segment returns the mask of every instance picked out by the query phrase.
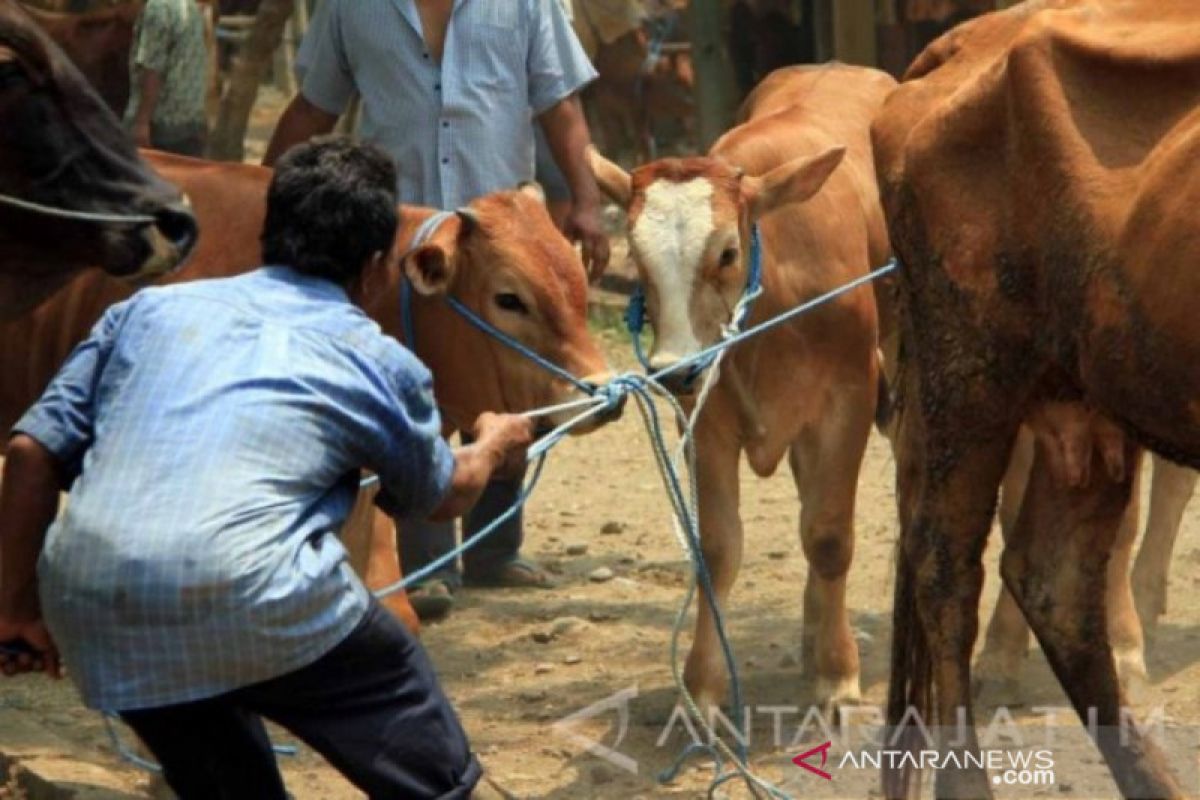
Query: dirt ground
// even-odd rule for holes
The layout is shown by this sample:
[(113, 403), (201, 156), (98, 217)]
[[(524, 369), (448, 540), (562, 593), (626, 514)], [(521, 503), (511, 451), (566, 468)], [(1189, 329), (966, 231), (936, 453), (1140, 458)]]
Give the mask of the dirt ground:
[[(488, 772), (509, 792), (529, 798), (701, 797), (712, 775), (711, 764), (697, 757), (675, 781), (661, 786), (655, 779), (689, 738), (685, 726), (671, 715), (676, 697), (668, 661), (668, 636), (686, 584), (687, 565), (671, 529), (668, 509), (643, 432), (632, 413), (586, 439), (569, 440), (553, 452), (542, 483), (528, 507), (526, 552), (552, 568), (561, 584), (550, 591), (467, 590), (449, 620), (424, 629), (424, 642)], [(792, 765), (790, 758), (826, 738), (814, 725), (802, 726), (810, 692), (799, 675), (798, 650), (804, 560), (797, 541), (798, 506), (790, 476), (784, 470), (766, 481), (744, 474), (742, 507), (747, 539), (745, 563), (730, 605), (729, 624), (751, 714), (751, 751), (754, 768), (795, 796), (862, 797), (874, 794), (874, 772), (840, 772), (828, 783)], [(850, 607), (863, 658), (864, 706), (854, 717), (864, 723), (884, 700), (895, 523), (892, 458), (885, 440), (873, 438), (861, 473), (856, 554), (850, 581)], [(1200, 593), (1194, 567), (1200, 560), (1200, 509), (1189, 510), (1177, 550), (1168, 615), (1150, 659), (1152, 685), (1142, 705), (1174, 726), (1200, 719)], [(29, 677), (0, 681), (0, 711), (21, 711), (121, 777), (115, 797), (145, 797), (147, 781), (140, 772), (118, 767), (98, 717), (81, 707), (70, 685)], [(1113, 797), (1116, 793), (1095, 753), (1088, 748), (1057, 762), (1055, 786), (998, 791), (1001, 796)], [(299, 798), (347, 798), (360, 796), (315, 754), (303, 747), (297, 757), (281, 759), (290, 790)], [(1025, 668), (1025, 706), (1011, 710), (1013, 724), (1025, 731), (1042, 730), (1048, 713), (1034, 708), (1067, 704), (1040, 655), (1033, 650)], [(601, 330), (616, 364), (627, 364), (627, 348), (613, 329)], [(619, 763), (583, 751), (588, 738), (632, 760)], [(1180, 752), (1191, 764), (1172, 763), (1186, 776), (1195, 773), (1195, 747)], [(556, 723), (599, 702), (595, 715), (564, 725)], [(990, 610), (995, 590), (993, 546), (985, 610)], [(1070, 714), (1060, 711), (1064, 731), (1077, 728)], [(0, 729), (0, 753), (12, 744)], [(628, 712), (628, 728), (623, 731), (620, 705)]]

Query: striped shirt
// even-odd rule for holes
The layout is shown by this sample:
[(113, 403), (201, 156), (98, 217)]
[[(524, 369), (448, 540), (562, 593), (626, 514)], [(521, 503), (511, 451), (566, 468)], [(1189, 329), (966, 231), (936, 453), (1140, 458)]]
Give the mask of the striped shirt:
[(441, 501), (453, 472), (453, 456), (442, 438), (428, 370), (354, 306), (334, 283), (271, 266), (244, 276), (148, 289), (110, 310), (16, 427), (48, 448), (75, 478), (64, 514), (50, 529), (38, 567), (43, 613), (88, 706), (121, 711), (199, 700), (293, 671), (321, 657), (352, 631), (368, 607), (368, 593), (350, 567), (337, 533), (355, 501), (360, 466), (381, 475), (385, 509), (402, 517), (423, 517)]
[(584, 87), (596, 76), (558, 0), (455, 0), (440, 64), (435, 62), (424, 41), (420, 16), (413, 0), (328, 0), (301, 48), (302, 93), (309, 102), (330, 113), (341, 114), (356, 91), (363, 97), (362, 138), (383, 147), (398, 162), (400, 202), (447, 208), (458, 207), (481, 195), (513, 187), (534, 178), (533, 118)]

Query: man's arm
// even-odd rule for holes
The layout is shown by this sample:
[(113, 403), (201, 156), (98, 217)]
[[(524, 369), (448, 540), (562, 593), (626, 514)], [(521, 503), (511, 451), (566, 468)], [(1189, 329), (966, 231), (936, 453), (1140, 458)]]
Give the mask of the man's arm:
[(0, 536), (0, 644), (19, 640), (31, 646), (39, 654), (16, 654), (0, 651), (0, 670), (7, 674), (41, 668), (55, 675), (59, 673), (58, 654), (42, 620), (37, 586), (36, 567), (47, 530), (57, 513), (60, 484), (58, 463), (51, 452), (30, 436), (18, 433), (9, 443), (0, 491), (0, 524), (4, 533)]
[(137, 71), (140, 101), (133, 118), (132, 132), (139, 147), (151, 147), (151, 124), (154, 112), (157, 107), (163, 85), (163, 77), (160, 72), (142, 65)]
[(456, 449), (453, 475), (450, 488), (440, 504), (430, 515), (429, 519), (436, 521), (452, 520), (463, 515), (473, 507), (496, 472), (505, 467), (523, 463), (526, 449), (533, 440), (533, 426), (530, 420), (518, 415), (499, 415), (487, 413), (480, 416), (476, 429), (476, 439), (473, 444)]
[(289, 149), (316, 136), (331, 132), (338, 121), (338, 115), (327, 112), (305, 98), (303, 94), (297, 94), (288, 106), (278, 123), (269, 144), (262, 165), (270, 167)]
[(581, 241), (583, 259), (592, 279), (597, 279), (607, 266), (610, 255), (609, 241), (601, 220), (601, 197), (589, 165), (586, 153), (591, 141), (579, 94), (573, 94), (545, 110), (538, 118), (556, 162), (568, 183), (574, 203), (565, 223), (565, 231), (569, 237)]

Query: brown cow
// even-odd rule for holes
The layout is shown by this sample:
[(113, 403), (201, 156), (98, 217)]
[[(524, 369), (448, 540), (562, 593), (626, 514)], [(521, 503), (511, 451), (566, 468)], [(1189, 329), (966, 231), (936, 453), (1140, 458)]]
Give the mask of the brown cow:
[[(469, 425), (482, 411), (518, 411), (563, 400), (574, 390), (467, 324), (440, 297), (448, 292), (493, 324), (577, 376), (597, 376), (605, 370), (604, 358), (586, 329), (586, 276), (575, 252), (550, 221), (539, 192), (534, 188), (491, 194), (471, 203), (468, 215), (452, 217), (439, 226), (427, 242), (403, 259), (419, 224), (435, 212), (429, 209), (404, 207), (392, 259), (384, 274), (373, 276), (375, 293), (366, 310), (390, 336), (402, 338), (398, 299), (402, 267), (418, 289), (413, 308), (418, 355), (433, 371), (436, 393), (448, 424)], [(172, 282), (237, 274), (259, 264), (259, 240), (270, 170), (255, 166), (206, 162), (148, 151), (145, 157), (167, 179), (191, 195), (203, 229), (193, 258), (183, 270), (167, 279)], [(25, 408), (34, 402), (66, 357), (110, 304), (127, 297), (131, 288), (92, 271), (79, 277), (31, 314), (0, 327), (0, 429), (8, 430)], [(399, 578), (390, 520), (375, 519), (375, 530), (389, 532), (382, 544), (363, 531), (351, 532), (352, 559), (361, 570), (368, 565), (362, 547), (391, 554), (391, 564), (371, 564), (374, 587)], [(517, 311), (507, 295), (516, 295), (524, 311)], [(406, 603), (398, 601), (391, 608), (405, 615)], [(367, 515), (361, 505), (354, 515), (363, 520)]]
[[(128, 134), (65, 56), (12, 0), (0, 0), (0, 320), (10, 319), (32, 308), (82, 269), (95, 266), (131, 280), (151, 278), (173, 268), (189, 251), (196, 237), (195, 220), (183, 204), (178, 190), (162, 181), (141, 161)], [(79, 219), (79, 212), (114, 216)], [(130, 221), (119, 219), (134, 214), (140, 216)]]
[[(655, 339), (650, 361), (653, 368), (665, 367), (717, 340), (747, 281), (750, 224), (759, 224), (763, 243), (763, 296), (755, 303), (751, 325), (861, 276), (887, 259), (889, 249), (873, 171), (868, 133), (870, 121), (895, 81), (876, 70), (833, 64), (780, 70), (769, 76), (746, 101), (741, 124), (721, 138), (706, 157), (657, 161), (629, 173), (595, 155), (592, 167), (603, 190), (628, 209), (631, 249), (646, 290)], [(742, 525), (738, 508), (738, 465), (743, 452), (757, 475), (770, 475), (786, 455), (801, 498), (801, 541), (809, 563), (802, 634), (804, 669), (815, 682), (816, 703), (829, 707), (859, 699), (859, 659), (845, 601), (846, 577), (853, 550), (853, 520), (858, 474), (875, 411), (878, 367), (876, 306), (869, 287), (848, 294), (730, 352), (696, 428), (701, 532), (704, 552), (722, 606), (726, 603), (742, 558)], [(723, 693), (724, 669), (709, 608), (702, 602), (685, 674), (688, 687), (703, 704), (717, 704)]]
[[(1166, 610), (1170, 559), (1186, 505), (1193, 494), (1198, 473), (1154, 455), (1149, 508), (1143, 539), (1135, 562), (1133, 553), (1138, 531), (1139, 492), (1137, 476), (1131, 493), (1132, 497), (1109, 559), (1105, 607), (1118, 678), (1128, 700), (1137, 703), (1148, 680), (1145, 649), (1153, 639), (1159, 619)], [(1011, 594), (1001, 583), (995, 609), (988, 625), (984, 646), (975, 662), (973, 673), (973, 696), (987, 703), (1010, 705), (1021, 704), (1019, 678), (1029, 645), (1029, 626)], [(1034, 459), (1034, 431), (1026, 428), (1019, 434), (1001, 490), (998, 517), (1006, 539), (1014, 530)], [(1049, 456), (1053, 448), (1049, 443), (1044, 445)]]
[[(1040, 439), (1015, 530), (1006, 542), (1000, 570), (1071, 702), (1085, 719), (1124, 796), (1181, 797), (1156, 745), (1121, 717), (1122, 698), (1105, 623), (1105, 584), (1108, 561), (1130, 499), (1139, 443), (1193, 467), (1200, 466), (1200, 330), (1190, 301), (1200, 293), (1200, 243), (1195, 212), (1200, 196), (1200, 22), (1193, 0), (1039, 0), (973, 20), (938, 40), (918, 59), (873, 126), (877, 166), (893, 244), (902, 260), (897, 460), (901, 542), (897, 573), (889, 721), (898, 726), (914, 706), (927, 722), (955, 730), (952, 750), (966, 766), (937, 772), (938, 796), (987, 797), (992, 793), (985, 772), (964, 758), (978, 749), (971, 718), (970, 663), (982, 577), (981, 555), (1020, 425), (1054, 402), (1059, 431)], [(1068, 446), (1088, 455), (1087, 474), (1067, 468), (1050, 448)], [(905, 795), (911, 775), (902, 769), (886, 775), (889, 796)]]

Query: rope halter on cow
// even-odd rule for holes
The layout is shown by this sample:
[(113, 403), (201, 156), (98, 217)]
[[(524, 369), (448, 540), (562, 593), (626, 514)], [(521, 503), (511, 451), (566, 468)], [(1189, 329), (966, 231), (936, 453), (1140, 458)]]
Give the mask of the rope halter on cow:
[(28, 212), (57, 219), (107, 225), (147, 225), (157, 222), (154, 216), (143, 214), (125, 214), (105, 212), (93, 212), (61, 208), (31, 201), (14, 196), (0, 193), (0, 206), (7, 206)]

